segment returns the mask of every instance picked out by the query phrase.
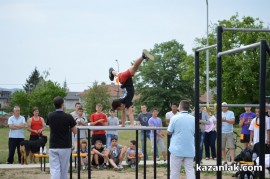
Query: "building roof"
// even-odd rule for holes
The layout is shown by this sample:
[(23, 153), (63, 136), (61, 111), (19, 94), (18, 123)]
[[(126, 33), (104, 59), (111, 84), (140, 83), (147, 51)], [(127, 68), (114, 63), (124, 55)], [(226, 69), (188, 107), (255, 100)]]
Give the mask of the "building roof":
[(67, 96), (63, 99), (67, 100), (79, 100), (79, 96), (80, 92), (68, 92)]

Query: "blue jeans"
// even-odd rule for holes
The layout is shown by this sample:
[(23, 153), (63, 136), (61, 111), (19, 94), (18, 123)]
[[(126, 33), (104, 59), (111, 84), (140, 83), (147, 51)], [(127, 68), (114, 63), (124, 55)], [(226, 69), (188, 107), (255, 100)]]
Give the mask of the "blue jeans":
[[(141, 131), (140, 136), (142, 148), (143, 155), (144, 153), (144, 147), (145, 149), (144, 144), (144, 131)], [(146, 132), (146, 141), (148, 137), (149, 141), (150, 139), (150, 132)], [(159, 158), (158, 148), (156, 144), (156, 157)], [(146, 160), (148, 160), (148, 154), (146, 149)]]
[(111, 144), (111, 138), (117, 138), (118, 140), (118, 135), (111, 134), (107, 134), (106, 141), (106, 147), (108, 148)]
[(204, 140), (205, 136), (205, 132), (200, 132), (200, 162), (202, 160), (203, 148)]

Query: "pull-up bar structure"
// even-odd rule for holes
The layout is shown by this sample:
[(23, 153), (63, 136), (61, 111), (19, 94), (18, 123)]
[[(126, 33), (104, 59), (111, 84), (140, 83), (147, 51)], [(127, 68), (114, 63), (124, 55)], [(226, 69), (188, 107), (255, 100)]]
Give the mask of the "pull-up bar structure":
[[(231, 31), (254, 32), (270, 32), (270, 30), (260, 29), (247, 29), (239, 28), (241, 29), (228, 28), (224, 28), (218, 25), (217, 30), (217, 59), (216, 57), (217, 65), (217, 156), (221, 156), (221, 142), (222, 138), (221, 133), (221, 129), (222, 121), (221, 123), (222, 113), (221, 105), (222, 101), (222, 56), (225, 55), (234, 53), (246, 50), (251, 48), (260, 47), (260, 70), (259, 93), (260, 115), (260, 119), (265, 119), (265, 88), (266, 82), (265, 84), (266, 78), (266, 52), (270, 53), (269, 47), (266, 40), (260, 40), (259, 45), (256, 43), (250, 46), (246, 46), (242, 48), (238, 48), (235, 50), (230, 50), (222, 54), (222, 33), (225, 31)], [(260, 149), (261, 149), (259, 157), (261, 159), (265, 158), (265, 135), (263, 130), (260, 130), (259, 136), (260, 138), (260, 145)], [(262, 171), (259, 172), (259, 179), (265, 179), (265, 160), (260, 160), (258, 164), (262, 166)], [(263, 129), (265, 128), (265, 120), (260, 120), (260, 127)], [(222, 178), (222, 172), (218, 170), (217, 174), (217, 178), (220, 179)], [(221, 157), (217, 157), (217, 165), (221, 165)]]
[[(199, 102), (200, 95), (199, 80), (199, 76), (200, 60), (199, 55), (201, 51), (206, 51), (204, 50), (212, 49), (217, 47), (216, 43), (215, 45), (213, 45), (205, 47), (198, 49), (195, 50), (195, 93), (194, 97), (195, 107), (195, 118), (198, 119), (199, 117), (199, 106), (200, 100)], [(196, 153), (195, 158), (196, 164), (200, 165), (200, 135), (199, 120), (195, 120), (195, 149)], [(196, 179), (200, 179), (200, 171), (196, 171)]]
[[(260, 107), (260, 104), (225, 104), (227, 105), (222, 105), (222, 107)], [(207, 106), (211, 107), (214, 107), (218, 104), (199, 104), (200, 107), (209, 107)], [(266, 107), (270, 107), (270, 105), (266, 105)]]
[[(216, 103), (217, 116), (217, 165), (220, 166), (222, 161), (221, 148), (222, 135), (221, 128), (222, 124), (221, 120), (222, 116), (222, 56), (239, 52), (247, 50), (254, 48), (260, 48), (260, 82), (259, 86), (260, 94), (259, 104), (229, 104), (223, 106), (232, 107), (260, 107), (260, 118), (264, 119), (265, 109), (265, 89), (266, 67), (266, 51), (270, 54), (270, 50), (268, 45), (265, 40), (252, 44), (222, 52), (222, 33), (225, 31), (248, 32), (270, 32), (270, 29), (256, 29), (234, 28), (224, 28), (218, 25), (217, 30), (217, 44), (215, 45), (209, 46), (195, 50), (195, 92), (194, 96), (195, 108), (195, 118), (199, 120), (199, 107), (204, 106), (214, 106), (216, 105), (199, 104), (200, 92), (199, 88), (200, 80), (199, 68), (200, 66), (199, 52), (210, 49), (216, 47), (217, 51), (217, 56), (216, 60), (217, 64), (216, 68), (217, 70), (217, 105)], [(199, 157), (199, 150), (200, 152), (199, 143), (200, 138), (199, 133), (199, 123), (196, 119), (195, 128), (195, 138), (196, 160), (196, 164), (200, 164)], [(259, 157), (264, 158), (265, 151), (264, 150), (264, 142), (260, 142), (260, 148), (262, 149)], [(260, 141), (265, 141), (264, 130), (260, 130)], [(265, 178), (265, 170), (263, 166), (263, 170), (260, 174), (259, 178)], [(217, 179), (222, 179), (222, 172), (217, 170)], [(200, 172), (196, 170), (196, 179), (200, 179)], [(260, 125), (263, 129), (265, 126), (265, 121), (266, 120), (262, 120)], [(265, 166), (265, 161), (261, 159), (259, 165)]]

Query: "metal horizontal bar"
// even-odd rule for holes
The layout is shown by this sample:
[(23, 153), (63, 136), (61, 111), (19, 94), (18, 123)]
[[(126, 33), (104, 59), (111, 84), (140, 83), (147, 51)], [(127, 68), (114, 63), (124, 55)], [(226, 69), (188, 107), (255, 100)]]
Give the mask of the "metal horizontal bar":
[(107, 126), (77, 126), (76, 125), (77, 129), (82, 129), (99, 130), (167, 130), (167, 127), (155, 127), (139, 126), (129, 127)]
[[(229, 104), (225, 105), (221, 105), (224, 107), (260, 107), (260, 105), (258, 104)], [(217, 104), (199, 104), (200, 107), (204, 107), (209, 106), (209, 107), (213, 107)], [(270, 105), (264, 105), (267, 107), (268, 106), (269, 108)]]
[(258, 29), (244, 28), (223, 28), (224, 31), (237, 31), (241, 32), (239, 31), (246, 32), (270, 32), (270, 29), (265, 29), (267, 28), (263, 29)]
[(209, 46), (197, 49), (194, 50), (197, 52), (203, 51), (209, 49), (216, 48), (217, 44), (216, 44)]
[(220, 52), (216, 55), (219, 57), (225, 55), (239, 52), (247, 50), (252, 48), (256, 48), (256, 47), (260, 46), (261, 42), (257, 42), (257, 43), (252, 44), (237, 48), (231, 49), (226, 51)]

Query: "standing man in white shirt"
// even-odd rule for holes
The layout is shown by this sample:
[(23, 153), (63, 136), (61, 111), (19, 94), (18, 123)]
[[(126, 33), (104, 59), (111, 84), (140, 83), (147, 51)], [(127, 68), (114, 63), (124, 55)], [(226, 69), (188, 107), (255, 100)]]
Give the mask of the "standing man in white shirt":
[(166, 119), (166, 125), (168, 126), (170, 122), (170, 120), (174, 115), (178, 114), (177, 108), (177, 104), (175, 103), (173, 103), (172, 102), (171, 107), (172, 110), (166, 113), (165, 117)]
[(194, 139), (195, 131), (195, 119), (193, 115), (188, 114), (188, 112), (190, 104), (187, 100), (182, 100), (180, 103), (179, 108), (180, 114), (172, 117), (169, 124), (168, 129), (168, 134), (171, 135), (171, 140), (169, 148), (170, 154), (171, 152), (170, 161), (170, 179), (178, 179), (180, 176), (180, 169), (183, 161), (185, 169), (186, 177), (186, 178), (191, 179), (195, 179), (195, 174), (193, 164), (193, 160), (195, 156), (195, 137)]
[(232, 163), (234, 163), (235, 151), (234, 141), (233, 136), (233, 125), (235, 122), (235, 116), (233, 111), (228, 110), (227, 104), (228, 103), (224, 102), (222, 104), (222, 156), (224, 160), (224, 163), (222, 164), (227, 164), (226, 151), (225, 152), (226, 145), (227, 143), (227, 148), (231, 149), (230, 150), (230, 155)]
[[(259, 142), (259, 137), (260, 123), (260, 119), (259, 117), (260, 113), (260, 109), (258, 108), (255, 109), (256, 116), (251, 122), (249, 127), (250, 133), (250, 140), (249, 144), (252, 145), (254, 145)], [(265, 117), (265, 143), (270, 143), (270, 122), (268, 117), (266, 115)]]
[(9, 134), (9, 140), (8, 145), (9, 149), (9, 153), (7, 161), (7, 164), (13, 164), (14, 160), (14, 154), (17, 147), (18, 159), (19, 163), (21, 163), (21, 162), (20, 143), (23, 141), (24, 141), (24, 135), (25, 119), (24, 117), (20, 115), (20, 108), (19, 106), (15, 106), (13, 109), (13, 116), (9, 117), (8, 121), (8, 125), (10, 129)]

